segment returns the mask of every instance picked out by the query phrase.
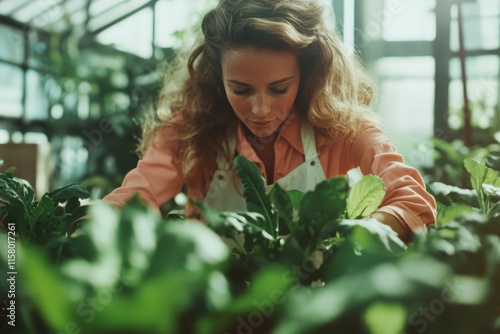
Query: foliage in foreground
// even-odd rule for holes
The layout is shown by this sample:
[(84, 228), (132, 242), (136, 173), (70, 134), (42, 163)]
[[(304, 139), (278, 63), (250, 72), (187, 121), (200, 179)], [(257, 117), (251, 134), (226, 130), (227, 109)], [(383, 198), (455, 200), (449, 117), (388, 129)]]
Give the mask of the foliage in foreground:
[[(498, 212), (500, 178), (498, 172), (471, 160), (464, 161), (474, 189), (468, 190), (441, 184), (433, 185), (432, 189), (440, 203), (437, 226), (415, 234), (413, 243), (407, 247), (399, 241), (394, 232), (373, 219), (361, 219), (377, 208), (385, 191), (379, 179), (351, 171), (346, 178), (336, 178), (323, 182), (312, 193), (286, 192), (278, 186), (266, 193), (260, 173), (246, 160), (239, 158), (235, 163), (238, 175), (244, 183), (249, 212), (218, 212), (200, 203), (207, 225), (186, 219), (163, 219), (135, 198), (120, 210), (101, 203), (92, 205), (78, 235), (72, 234), (72, 223), (62, 225), (65, 229), (44, 223), (46, 229), (44, 238), (20, 238), (17, 243), (18, 299), (17, 325), (27, 333), (67, 333), (71, 332), (94, 333), (329, 333), (336, 332), (363, 333), (496, 333), (500, 331), (500, 286), (500, 220)], [(3, 209), (19, 231), (30, 231), (30, 214), (14, 219), (13, 198), (27, 191), (18, 185), (9, 187), (18, 195), (2, 193), (2, 200), (10, 206)], [(43, 242), (53, 231), (67, 239), (68, 256), (56, 258), (57, 251)], [(81, 198), (87, 196), (74, 188), (65, 194), (66, 206), (72, 198)], [(6, 265), (6, 245), (1, 245), (2, 266)], [(78, 220), (76, 215), (67, 221)]]

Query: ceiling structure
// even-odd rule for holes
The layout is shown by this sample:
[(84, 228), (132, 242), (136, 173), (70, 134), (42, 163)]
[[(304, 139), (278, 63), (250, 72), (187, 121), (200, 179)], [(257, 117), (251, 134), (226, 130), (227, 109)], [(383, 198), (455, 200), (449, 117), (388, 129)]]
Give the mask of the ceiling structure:
[(156, 47), (163, 48), (176, 47), (178, 42), (174, 36), (177, 31), (187, 29), (198, 22), (200, 13), (215, 2), (211, 0), (193, 0), (189, 1), (181, 0), (15, 0), (0, 0), (0, 22), (58, 34), (77, 28), (86, 36), (90, 36), (101, 44), (113, 46), (120, 50), (134, 54), (146, 59), (154, 57), (154, 51)]

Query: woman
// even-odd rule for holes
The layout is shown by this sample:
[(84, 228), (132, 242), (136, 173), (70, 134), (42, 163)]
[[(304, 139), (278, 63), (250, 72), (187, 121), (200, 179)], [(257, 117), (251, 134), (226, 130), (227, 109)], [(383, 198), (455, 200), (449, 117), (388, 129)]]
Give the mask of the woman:
[[(226, 210), (245, 209), (240, 185), (230, 165), (235, 155), (241, 155), (256, 163), (269, 185), (278, 182), (286, 189), (311, 190), (320, 182), (359, 167), (362, 173), (380, 176), (386, 187), (385, 199), (373, 217), (393, 228), (403, 241), (409, 241), (414, 229), (434, 223), (436, 206), (433, 197), (426, 192), (423, 180), (415, 169), (405, 165), (402, 158), (380, 130), (377, 117), (369, 108), (373, 89), (356, 56), (346, 50), (339, 36), (328, 28), (323, 19), (323, 8), (313, 0), (221, 0), (218, 5), (204, 16), (202, 23), (203, 39), (190, 55), (187, 63), (188, 75), (177, 90), (171, 89), (181, 77), (182, 68), (167, 73), (154, 120), (147, 124), (139, 150), (143, 155), (136, 168), (128, 173), (120, 187), (103, 199), (121, 206), (137, 191), (145, 202), (158, 207), (175, 196), (186, 183), (189, 196), (205, 201), (217, 209)], [(194, 209), (188, 206), (187, 215), (194, 215)]]

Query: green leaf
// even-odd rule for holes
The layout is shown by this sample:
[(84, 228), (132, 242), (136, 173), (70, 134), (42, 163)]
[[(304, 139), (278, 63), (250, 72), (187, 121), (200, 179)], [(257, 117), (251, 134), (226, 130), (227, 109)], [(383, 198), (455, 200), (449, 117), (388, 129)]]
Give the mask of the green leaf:
[(50, 265), (40, 249), (29, 247), (25, 247), (23, 256), (19, 266), (23, 268), (23, 279), (26, 286), (29, 286), (29, 299), (34, 302), (38, 311), (42, 314), (45, 321), (55, 330), (60, 331), (64, 330), (65, 326), (71, 321), (75, 308), (74, 300), (80, 298), (84, 298), (83, 292), (76, 286), (70, 287), (56, 268)]
[(495, 170), (500, 171), (500, 151), (490, 151), (487, 157), (486, 158), (485, 164), (486, 166)]
[(31, 228), (33, 228), (41, 217), (49, 217), (54, 214), (54, 203), (51, 198), (47, 197), (49, 196), (44, 195), (40, 201), (31, 213), (29, 219), (30, 224)]
[(466, 204), (453, 204), (449, 206), (446, 206), (438, 202), (437, 205), (437, 217), (436, 224), (439, 226), (444, 225), (450, 222), (455, 220), (459, 217), (466, 213), (474, 212), (474, 209), (470, 206)]
[(444, 203), (442, 204), (450, 205), (454, 203), (463, 203), (476, 206), (478, 205), (477, 198), (477, 194), (475, 190), (467, 189), (445, 184), (441, 182), (433, 182), (429, 184), (429, 190), (436, 199), (438, 201)]
[(34, 192), (31, 186), (26, 180), (19, 178), (14, 177), (7, 173), (0, 173), (0, 195), (7, 197), (8, 199), (12, 198), (16, 198), (23, 202), (23, 203), (27, 208), (34, 200)]
[[(229, 250), (218, 235), (208, 227), (198, 221), (185, 219), (187, 220), (171, 221), (160, 227), (158, 240), (158, 244), (151, 262), (151, 269), (155, 269), (148, 274), (155, 276), (155, 272), (166, 272), (176, 270), (190, 270), (196, 272), (210, 266), (219, 267), (226, 261), (229, 255)], [(170, 256), (165, 256), (165, 254), (173, 254)]]
[(320, 227), (329, 221), (334, 221), (342, 218), (345, 212), (346, 206), (346, 201), (348, 189), (347, 182), (344, 177), (337, 177), (320, 182), (314, 190), (305, 194), (300, 205), (299, 212), (299, 225), (303, 224), (312, 226), (317, 225)]
[(291, 201), (292, 205), (295, 210), (299, 210), (300, 206), (300, 204), (305, 194), (305, 193), (298, 190), (288, 190), (287, 193)]
[(490, 168), (484, 166), (474, 160), (470, 159), (465, 159), (464, 162), (465, 167), (470, 174), (471, 179), (471, 183), (473, 187), (476, 191), (479, 197), (480, 207), (484, 213), (488, 213), (488, 204), (486, 196), (483, 189), (483, 184), (488, 184), (496, 187), (500, 187), (500, 172), (494, 170)]
[(402, 333), (406, 325), (407, 315), (406, 309), (399, 304), (382, 302), (376, 302), (368, 307), (364, 315), (364, 321), (371, 334), (398, 334)]
[(51, 198), (56, 203), (63, 203), (69, 200), (74, 197), (81, 199), (86, 199), (90, 197), (90, 195), (86, 188), (83, 184), (79, 184), (75, 183), (76, 184), (71, 184), (67, 186), (63, 187), (52, 192), (47, 193), (47, 196)]
[(204, 218), (209, 227), (221, 236), (231, 239), (234, 243), (231, 247), (236, 247), (241, 253), (245, 253), (251, 250), (253, 240), (257, 239), (261, 245), (267, 246), (269, 242), (275, 240), (265, 229), (266, 222), (264, 217), (260, 214), (255, 212), (220, 212), (213, 209), (204, 203), (191, 199), (189, 200), (201, 209)]
[(260, 171), (256, 165), (247, 159), (241, 156), (237, 156), (234, 161), (235, 170), (244, 187), (244, 196), (246, 200), (248, 211), (260, 213), (265, 217), (267, 225), (265, 230), (275, 238), (277, 235), (277, 226), (275, 226), (276, 218), (273, 212), (271, 202), (266, 192), (265, 181)]
[(264, 217), (260, 214), (256, 212), (237, 212), (223, 211), (221, 212), (213, 209), (205, 203), (191, 199), (189, 200), (201, 209), (206, 222), (215, 232), (221, 233), (229, 228), (241, 232), (245, 230), (251, 233), (261, 232), (270, 237), (270, 234), (266, 232), (265, 226), (266, 222)]
[(380, 177), (372, 175), (366, 175), (353, 186), (349, 193), (347, 200), (347, 216), (351, 219), (363, 218), (374, 212), (382, 202), (385, 196), (385, 186)]
[(278, 229), (278, 235), (285, 235), (289, 234), (291, 230), (295, 229), (295, 223), (293, 222), (294, 210), (293, 204), (289, 194), (284, 190), (281, 187), (277, 182), (271, 190), (269, 195), (270, 199), (274, 206), (275, 211), (279, 220)]
[(497, 217), (500, 216), (500, 202), (497, 202), (491, 206), (489, 210), (489, 215), (493, 217)]
[[(440, 139), (436, 138), (430, 139), (436, 151), (441, 152), (441, 155), (447, 157), (451, 164), (457, 166), (461, 165), (464, 158), (464, 154), (457, 147), (457, 143), (450, 143)], [(459, 144), (463, 146), (462, 142)]]
[(30, 186), (24, 180), (16, 178), (9, 174), (5, 173), (0, 173), (0, 197), (4, 198), (2, 201), (5, 206), (2, 210), (2, 215), (6, 213), (8, 214), (7, 218), (7, 222), (15, 222), (19, 233), (20, 239), (23, 241), (27, 241), (30, 237), (29, 211), (34, 200), (34, 193)]
[(80, 199), (77, 197), (71, 197), (66, 204), (65, 209), (66, 212), (71, 212), (77, 208), (80, 207)]
[(386, 225), (373, 218), (368, 219), (348, 220), (343, 220), (339, 223), (339, 227), (343, 230), (343, 235), (347, 234), (349, 238), (367, 250), (372, 251), (384, 250), (392, 252), (405, 250), (406, 246), (402, 240), (398, 236), (396, 232)]
[(500, 197), (500, 187), (489, 184), (483, 183), (482, 185), (482, 189), (487, 196), (490, 197)]

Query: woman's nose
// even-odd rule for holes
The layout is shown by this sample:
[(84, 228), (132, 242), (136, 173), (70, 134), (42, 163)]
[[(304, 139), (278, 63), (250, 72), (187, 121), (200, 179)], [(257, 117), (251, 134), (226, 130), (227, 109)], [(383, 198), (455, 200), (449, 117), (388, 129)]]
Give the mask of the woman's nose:
[(268, 101), (265, 95), (258, 95), (260, 96), (256, 96), (253, 102), (252, 109), (252, 113), (257, 116), (265, 116), (269, 113), (271, 109)]

